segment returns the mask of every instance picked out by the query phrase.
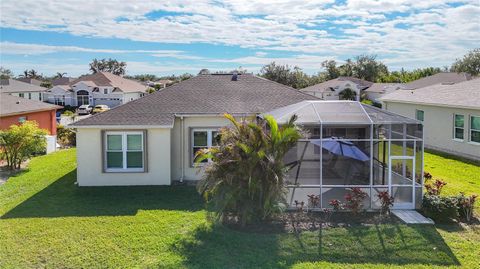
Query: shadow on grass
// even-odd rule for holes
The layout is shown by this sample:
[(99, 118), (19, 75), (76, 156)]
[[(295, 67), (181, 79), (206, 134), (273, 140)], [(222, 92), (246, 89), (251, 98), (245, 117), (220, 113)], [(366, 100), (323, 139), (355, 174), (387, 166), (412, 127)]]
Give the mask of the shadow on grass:
[(76, 216), (110, 216), (135, 215), (138, 210), (170, 210), (197, 211), (202, 209), (203, 205), (201, 198), (196, 191), (194, 187), (184, 186), (145, 186), (139, 187), (135, 186), (123, 187), (79, 187), (75, 185), (76, 175), (76, 169), (68, 173), (6, 213), (1, 218), (61, 217)]
[(407, 265), (411, 264), (422, 265), (451, 266), (460, 264), (456, 257), (433, 226), (413, 226), (387, 224), (366, 227), (362, 226), (356, 226), (345, 228), (333, 228), (304, 232), (298, 234), (285, 232), (273, 234), (258, 234), (235, 231), (222, 226), (206, 227), (199, 227), (192, 236), (177, 242), (173, 245), (173, 250), (185, 257), (184, 266), (189, 268), (288, 268), (298, 263), (315, 262), (325, 262), (343, 264), (350, 264), (362, 268), (361, 264), (382, 264), (386, 266), (391, 265)]

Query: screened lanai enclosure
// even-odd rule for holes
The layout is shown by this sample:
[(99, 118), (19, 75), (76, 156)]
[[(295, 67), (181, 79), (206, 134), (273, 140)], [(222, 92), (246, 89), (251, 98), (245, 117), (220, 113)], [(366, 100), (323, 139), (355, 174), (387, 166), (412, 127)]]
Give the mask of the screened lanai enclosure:
[[(298, 116), (297, 124), (304, 130), (303, 138), (290, 150), (285, 159), (286, 164), (290, 167), (288, 178), (288, 202), (292, 207), (301, 202), (311, 208), (330, 208), (329, 202), (334, 199), (344, 201), (344, 196), (356, 186), (368, 194), (362, 205), (368, 210), (380, 208), (379, 192), (386, 191), (395, 199), (393, 208), (404, 209), (419, 208), (421, 203), (423, 180), (423, 135), (421, 122), (354, 101), (305, 101), (269, 112), (279, 123), (285, 122), (294, 114)], [(309, 203), (308, 195), (318, 195), (320, 199), (316, 205)]]

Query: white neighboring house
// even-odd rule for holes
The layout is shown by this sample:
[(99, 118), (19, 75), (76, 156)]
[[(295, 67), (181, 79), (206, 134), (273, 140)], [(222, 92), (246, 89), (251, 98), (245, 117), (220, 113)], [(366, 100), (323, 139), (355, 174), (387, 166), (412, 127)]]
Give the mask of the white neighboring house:
[(32, 84), (13, 79), (0, 79), (0, 93), (3, 93), (27, 99), (39, 101), (43, 101), (43, 93), (47, 91), (47, 88)]
[(67, 85), (57, 85), (48, 90), (44, 95), (45, 101), (51, 103), (64, 106), (99, 105), (106, 105), (110, 107), (114, 107), (140, 98), (144, 96), (148, 87), (137, 82), (106, 72), (99, 72), (94, 74), (81, 77), (73, 81)]
[(368, 99), (376, 103), (382, 102), (378, 99), (401, 88), (403, 84), (397, 83), (373, 83), (371, 86), (363, 91), (365, 94), (367, 99)]
[(373, 83), (368, 81), (352, 77), (339, 77), (328, 81), (314, 85), (299, 90), (319, 98), (323, 100), (340, 100), (339, 94), (344, 90), (349, 89), (353, 90), (356, 94), (356, 101), (360, 101), (360, 96), (363, 90), (371, 86)]
[(453, 84), (438, 84), (413, 90), (398, 90), (379, 99), (383, 102), (384, 109), (394, 112), (407, 117), (415, 118), (424, 122), (424, 137), (425, 147), (472, 159), (480, 160), (480, 78)]

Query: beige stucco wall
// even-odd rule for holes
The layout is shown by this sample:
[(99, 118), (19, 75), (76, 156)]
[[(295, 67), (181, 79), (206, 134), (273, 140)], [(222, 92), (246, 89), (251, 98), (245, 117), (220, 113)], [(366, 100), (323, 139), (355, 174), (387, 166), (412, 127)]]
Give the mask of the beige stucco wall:
[(163, 129), (158, 128), (154, 129), (147, 129), (147, 172), (141, 173), (104, 173), (102, 167), (102, 148), (101, 129), (77, 129), (77, 179), (79, 186), (101, 186), (144, 185), (169, 185), (171, 181), (171, 165), (170, 161), (171, 135), (171, 129)]
[[(411, 118), (415, 118), (416, 110), (424, 110), (424, 131), (425, 147), (446, 152), (465, 157), (480, 160), (480, 144), (469, 142), (469, 115), (480, 116), (480, 107), (478, 110), (457, 108), (410, 104), (390, 102), (384, 103), (384, 108), (388, 110)], [(454, 114), (465, 115), (464, 141), (453, 140)]]
[[(198, 116), (188, 117), (189, 116), (183, 118), (184, 123), (183, 124), (184, 135), (183, 142), (183, 151), (182, 148), (182, 119), (178, 117), (175, 120), (174, 127), (172, 130), (172, 146), (171, 151), (172, 161), (171, 166), (172, 176), (172, 180), (180, 180), (182, 176), (182, 165), (184, 168), (184, 180), (198, 180), (202, 177), (201, 169), (192, 166), (191, 154), (191, 132), (192, 128), (219, 128), (230, 125), (230, 122), (222, 116), (204, 116), (200, 117)], [(181, 162), (183, 157), (183, 163)]]

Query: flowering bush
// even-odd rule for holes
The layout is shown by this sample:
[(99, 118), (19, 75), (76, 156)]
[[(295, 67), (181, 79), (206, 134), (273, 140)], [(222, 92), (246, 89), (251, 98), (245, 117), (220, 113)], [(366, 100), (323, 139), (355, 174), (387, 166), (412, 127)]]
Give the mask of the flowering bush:
[(344, 208), (342, 203), (338, 200), (336, 199), (332, 199), (334, 200), (330, 200), (329, 205), (332, 206), (334, 211), (337, 212), (340, 210), (342, 210)]
[(458, 217), (458, 206), (457, 208), (458, 201), (456, 197), (444, 197), (437, 195), (424, 195), (422, 203), (422, 208), (425, 215), (433, 219), (438, 222), (442, 222), (449, 221)]
[(344, 198), (345, 198), (346, 202), (345, 206), (352, 211), (352, 213), (356, 214), (360, 212), (360, 211), (363, 207), (363, 200), (367, 197), (367, 193), (363, 191), (360, 188), (356, 187), (351, 189), (351, 192), (346, 194)]
[(437, 179), (431, 184), (426, 184), (425, 186), (428, 195), (440, 195), (441, 192), (443, 188), (447, 183), (442, 180), (438, 179)]
[(389, 191), (382, 191), (377, 194), (377, 196), (380, 200), (381, 204), (381, 212), (384, 213), (388, 213), (390, 212), (390, 208), (392, 207), (394, 202), (394, 198), (387, 192)]
[(474, 206), (476, 201), (477, 195), (465, 196), (464, 193), (459, 193), (461, 194), (457, 196), (457, 205), (459, 216), (463, 218), (468, 222), (470, 222), (473, 215)]
[(311, 194), (313, 195), (307, 195), (308, 199), (308, 206), (312, 208), (315, 208), (319, 206), (320, 202), (320, 196), (318, 195)]

